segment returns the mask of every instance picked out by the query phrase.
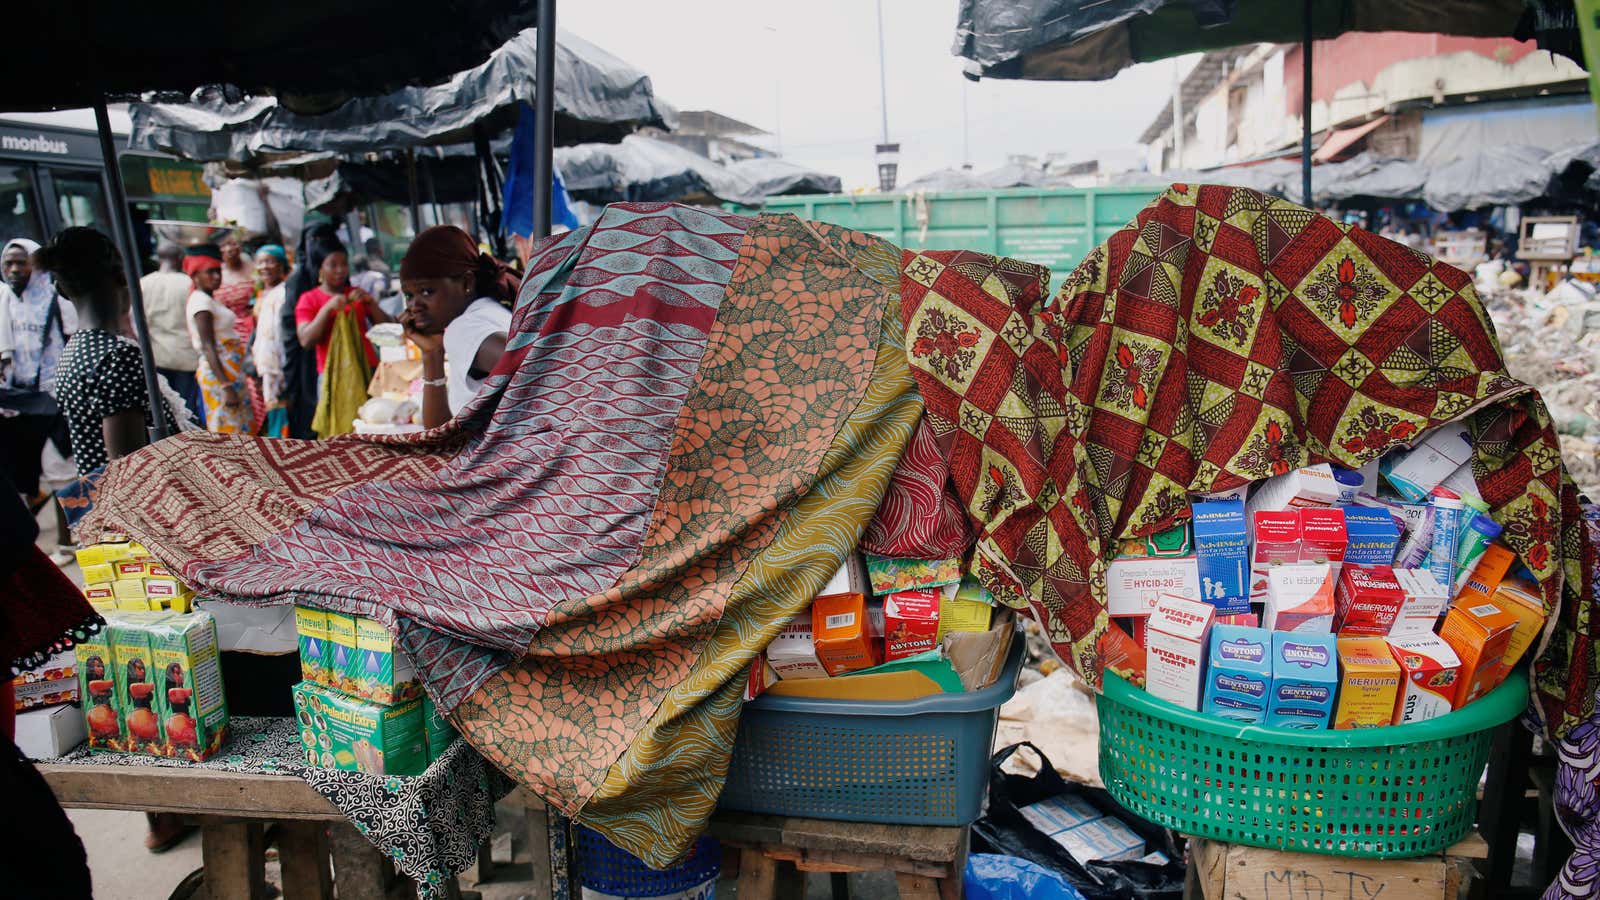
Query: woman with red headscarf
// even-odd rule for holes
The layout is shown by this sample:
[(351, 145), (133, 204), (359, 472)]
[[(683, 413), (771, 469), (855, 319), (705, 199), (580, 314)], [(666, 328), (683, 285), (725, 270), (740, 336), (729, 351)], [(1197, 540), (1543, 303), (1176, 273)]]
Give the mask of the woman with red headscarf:
[(254, 421), (245, 375), (243, 347), (236, 330), (236, 314), (226, 305), (214, 299), (213, 292), (221, 286), (223, 265), (220, 250), (214, 245), (202, 245), (187, 249), (183, 267), (195, 284), (186, 306), (189, 335), (194, 348), (201, 355), (196, 372), (206, 410), (206, 426), (211, 431), (221, 433), (251, 433)]
[(400, 318), (410, 339), (421, 350), (423, 362), (422, 424), (430, 428), (442, 424), (465, 407), (500, 360), (506, 345), (518, 283), (517, 276), (504, 265), (480, 251), (470, 236), (458, 227), (443, 225), (428, 228), (414, 239), (400, 265), (400, 281), (407, 305)]

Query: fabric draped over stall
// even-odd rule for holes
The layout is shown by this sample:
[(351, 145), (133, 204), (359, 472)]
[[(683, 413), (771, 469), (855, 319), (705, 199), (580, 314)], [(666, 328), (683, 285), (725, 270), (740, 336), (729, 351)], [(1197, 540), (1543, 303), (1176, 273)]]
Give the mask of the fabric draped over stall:
[(1104, 550), (1120, 538), (1162, 529), (1187, 512), (1187, 492), (1225, 488), (1324, 460), (1356, 466), (1445, 422), (1466, 419), (1477, 441), (1473, 472), (1508, 541), (1540, 579), (1552, 617), (1536, 668), (1533, 709), (1555, 735), (1594, 726), (1593, 549), (1541, 401), (1505, 373), (1493, 332), (1465, 274), (1399, 245), (1246, 189), (1175, 185), (1081, 263), (1052, 302), (1043, 267), (970, 252), (905, 252), (875, 237), (785, 216), (748, 217), (655, 203), (610, 206), (595, 224), (537, 246), (515, 308), (506, 354), (476, 398), (449, 423), (420, 435), (307, 442), (202, 434), (169, 439), (113, 464), (87, 529), (131, 532), (206, 596), (248, 603), (302, 602), (375, 617), (392, 629), (467, 739), (501, 770), (650, 863), (665, 864), (687, 849), (714, 808), (734, 740), (746, 667), (858, 545), (885, 554), (940, 559), (974, 549), (972, 569), (999, 601), (1037, 617), (1062, 656), (1092, 683), (1126, 660), (1104, 611)]

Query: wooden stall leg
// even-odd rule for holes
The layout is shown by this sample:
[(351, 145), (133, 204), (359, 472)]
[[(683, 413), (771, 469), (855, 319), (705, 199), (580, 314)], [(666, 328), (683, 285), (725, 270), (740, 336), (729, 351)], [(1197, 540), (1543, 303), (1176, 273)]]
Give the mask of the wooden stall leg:
[(340, 821), (332, 824), (328, 833), (339, 900), (385, 900), (389, 887), (395, 876), (393, 867), (389, 860), (348, 821)]
[(740, 855), (739, 876), (735, 895), (742, 900), (774, 900), (777, 894), (777, 861), (766, 856), (759, 848), (743, 848)]
[(465, 879), (472, 884), (480, 884), (491, 881), (494, 875), (495, 864), (492, 855), (492, 849), (493, 837), (479, 844), (474, 862), (464, 874)]
[(939, 886), (932, 877), (901, 872), (896, 874), (896, 880), (901, 900), (941, 900)]
[(240, 822), (206, 818), (201, 821), (202, 854), (206, 894), (212, 900), (259, 900), (266, 896), (263, 828), (261, 822)]
[(332, 900), (332, 878), (329, 866), (330, 851), (326, 833), (326, 823), (319, 821), (286, 821), (279, 824), (278, 839), (279, 855), (284, 894), (287, 900)]
[(1502, 897), (1509, 891), (1515, 859), (1517, 841), (1524, 804), (1523, 799), (1531, 762), (1532, 733), (1514, 720), (1498, 729), (1492, 739), (1483, 797), (1479, 812), (1480, 832), (1488, 843), (1488, 856), (1484, 866), (1487, 896)]

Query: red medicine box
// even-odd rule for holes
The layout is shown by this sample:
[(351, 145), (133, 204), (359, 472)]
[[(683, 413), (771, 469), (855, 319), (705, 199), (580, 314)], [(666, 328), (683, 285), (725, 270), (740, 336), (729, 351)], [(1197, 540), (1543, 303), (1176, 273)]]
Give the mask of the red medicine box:
[(1303, 563), (1329, 562), (1335, 571), (1340, 569), (1348, 543), (1348, 539), (1344, 511), (1337, 508), (1317, 508), (1308, 507), (1299, 509), (1301, 546), (1299, 560)]
[(940, 591), (935, 589), (919, 589), (891, 593), (884, 600), (885, 661), (900, 659), (935, 649), (938, 629)]
[(1296, 564), (1300, 558), (1300, 518), (1297, 510), (1263, 510), (1255, 512), (1252, 522), (1253, 539), (1252, 546), (1251, 599), (1258, 602), (1264, 600), (1267, 592), (1268, 569), (1274, 565)]
[(1406, 600), (1406, 593), (1397, 580), (1391, 567), (1386, 565), (1367, 566), (1351, 564), (1344, 566), (1340, 574), (1336, 595), (1338, 620), (1337, 631), (1342, 636), (1387, 636)]

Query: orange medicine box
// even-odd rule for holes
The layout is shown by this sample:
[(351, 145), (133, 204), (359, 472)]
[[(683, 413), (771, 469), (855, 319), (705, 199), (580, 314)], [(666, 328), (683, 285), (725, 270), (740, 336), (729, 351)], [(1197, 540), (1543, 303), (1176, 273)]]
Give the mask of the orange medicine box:
[(1339, 660), (1340, 687), (1333, 725), (1334, 729), (1352, 729), (1385, 726), (1392, 724), (1401, 672), (1382, 637), (1340, 637), (1336, 643)]
[(1491, 601), (1453, 606), (1447, 614), (1439, 633), (1461, 660), (1461, 672), (1453, 705), (1457, 710), (1496, 687), (1505, 674), (1502, 660), (1520, 619)]
[(1502, 663), (1506, 674), (1522, 659), (1524, 655), (1537, 641), (1542, 631), (1545, 620), (1542, 597), (1536, 585), (1517, 579), (1506, 579), (1501, 582), (1490, 601), (1518, 618), (1518, 623), (1508, 644)]
[(1464, 604), (1479, 602), (1493, 596), (1515, 560), (1515, 553), (1500, 543), (1491, 543), (1479, 558), (1468, 576), (1458, 587), (1456, 602)]
[(858, 593), (817, 597), (812, 606), (814, 648), (818, 660), (830, 677), (874, 666), (881, 662), (878, 641), (868, 614), (865, 597)]

